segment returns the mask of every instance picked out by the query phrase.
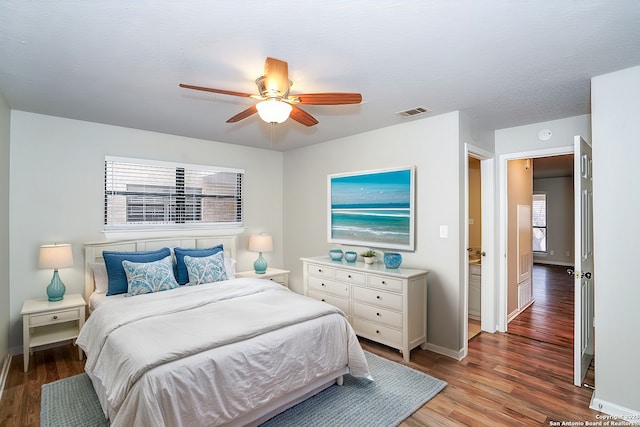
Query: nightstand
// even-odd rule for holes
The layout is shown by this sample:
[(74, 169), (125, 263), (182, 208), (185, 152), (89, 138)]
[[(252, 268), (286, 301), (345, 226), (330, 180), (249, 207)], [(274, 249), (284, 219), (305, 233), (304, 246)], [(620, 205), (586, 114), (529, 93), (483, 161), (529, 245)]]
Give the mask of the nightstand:
[(258, 274), (253, 270), (244, 271), (235, 273), (237, 278), (245, 277), (268, 279), (278, 283), (288, 288), (288, 276), (290, 272), (289, 270), (285, 270), (273, 268), (267, 268), (266, 273), (262, 274)]
[[(64, 300), (51, 302), (46, 299), (29, 299), (24, 302), (21, 313), (23, 317), (23, 338), (24, 372), (28, 371), (30, 354), (34, 347), (76, 339), (85, 321), (85, 301), (80, 294), (64, 295)], [(79, 347), (79, 357), (81, 361), (83, 357), (82, 351)]]

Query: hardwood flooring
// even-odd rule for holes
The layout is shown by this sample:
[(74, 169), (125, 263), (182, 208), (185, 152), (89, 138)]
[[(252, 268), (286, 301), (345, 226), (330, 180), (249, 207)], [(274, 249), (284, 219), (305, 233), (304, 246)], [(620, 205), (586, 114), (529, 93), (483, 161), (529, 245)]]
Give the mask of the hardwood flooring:
[(573, 348), (574, 322), (574, 279), (566, 274), (567, 267), (543, 265), (533, 265), (533, 295), (535, 302), (509, 323), (507, 329), (509, 333), (518, 335), (545, 342), (552, 343), (562, 346)]
[[(481, 333), (470, 340), (468, 356), (461, 361), (417, 348), (412, 353), (408, 366), (448, 382), (448, 386), (402, 423), (400, 427), (447, 426), (548, 426), (553, 422), (597, 422), (598, 412), (588, 409), (593, 390), (573, 386), (573, 288), (567, 290), (564, 268), (534, 266), (534, 280), (546, 282), (544, 286), (534, 283), (535, 303), (509, 324), (509, 333)], [(40, 391), (43, 384), (84, 372), (84, 360), (79, 362), (76, 347), (69, 345), (35, 352), (31, 359), (31, 368), (27, 374), (22, 372), (22, 356), (13, 357), (0, 405), (0, 427), (39, 427)], [(363, 349), (403, 364), (401, 353), (388, 347), (362, 339)], [(594, 372), (590, 369), (585, 380), (587, 384), (594, 384)]]

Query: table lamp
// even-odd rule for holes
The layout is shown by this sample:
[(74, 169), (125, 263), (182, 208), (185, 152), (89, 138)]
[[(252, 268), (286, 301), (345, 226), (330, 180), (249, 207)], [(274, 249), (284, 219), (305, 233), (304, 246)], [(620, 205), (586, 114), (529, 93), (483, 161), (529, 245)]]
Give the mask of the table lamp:
[(273, 241), (272, 236), (263, 234), (257, 235), (251, 235), (249, 242), (249, 251), (259, 252), (259, 257), (254, 263), (254, 269), (256, 274), (265, 274), (267, 269), (267, 263), (261, 254), (264, 252), (269, 252), (273, 251)]
[(73, 265), (73, 258), (71, 244), (55, 244), (51, 245), (41, 245), (39, 255), (39, 268), (54, 268), (52, 280), (46, 289), (49, 301), (58, 301), (62, 300), (66, 289), (58, 274), (58, 269), (72, 267)]

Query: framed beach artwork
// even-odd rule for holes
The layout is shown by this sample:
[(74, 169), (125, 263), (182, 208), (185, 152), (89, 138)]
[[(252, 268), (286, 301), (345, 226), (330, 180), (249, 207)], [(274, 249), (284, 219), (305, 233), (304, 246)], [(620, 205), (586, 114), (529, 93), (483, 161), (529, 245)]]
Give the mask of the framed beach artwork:
[(415, 172), (415, 166), (336, 174), (328, 175), (328, 242), (333, 243), (372, 247), (381, 249), (414, 250)]

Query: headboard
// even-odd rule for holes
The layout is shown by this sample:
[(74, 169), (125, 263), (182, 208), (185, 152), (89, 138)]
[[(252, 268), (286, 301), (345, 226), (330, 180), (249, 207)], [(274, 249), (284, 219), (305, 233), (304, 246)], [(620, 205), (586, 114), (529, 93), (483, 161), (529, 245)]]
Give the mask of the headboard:
[(173, 247), (192, 248), (206, 248), (221, 244), (223, 245), (225, 257), (236, 258), (236, 246), (237, 236), (182, 236), (131, 240), (107, 241), (84, 244), (85, 258), (84, 263), (85, 285), (84, 291), (85, 301), (89, 302), (89, 298), (95, 289), (93, 273), (89, 264), (96, 262), (104, 262), (102, 255), (102, 251), (143, 251), (156, 250), (164, 247), (175, 248)]

